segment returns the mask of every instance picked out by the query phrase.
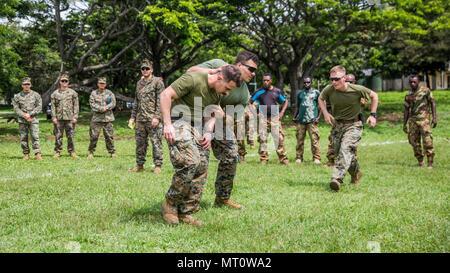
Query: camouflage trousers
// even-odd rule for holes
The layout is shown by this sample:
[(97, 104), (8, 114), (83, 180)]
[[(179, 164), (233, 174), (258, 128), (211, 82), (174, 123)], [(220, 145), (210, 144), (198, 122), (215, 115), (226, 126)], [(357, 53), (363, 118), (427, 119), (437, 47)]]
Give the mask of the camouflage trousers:
[(114, 144), (114, 130), (112, 122), (95, 122), (91, 121), (89, 135), (90, 133), (90, 139), (89, 152), (95, 152), (100, 132), (103, 128), (103, 133), (105, 140), (107, 150), (110, 154), (114, 154), (115, 153)]
[(245, 119), (241, 119), (243, 120), (234, 120), (234, 132), (233, 136), (236, 136), (237, 146), (237, 148), (239, 156), (244, 156), (247, 154), (245, 144), (245, 138), (244, 134), (246, 134), (245, 127)]
[(39, 123), (19, 123), (19, 129), (20, 141), (23, 152), (23, 154), (28, 154), (30, 153), (29, 144), (28, 133), (30, 133), (32, 142), (32, 146), (34, 154), (41, 153), (40, 147), (39, 136)]
[(245, 114), (245, 129), (247, 141), (248, 144), (254, 144), (254, 136), (257, 132), (257, 115), (255, 105), (252, 104), (247, 106)]
[[(218, 167), (218, 169), (215, 184), (215, 189), (216, 197), (220, 199), (227, 200), (230, 198), (233, 187), (233, 183), (237, 168), (238, 162), (238, 143), (244, 139), (236, 141), (235, 135), (231, 132), (227, 132), (227, 139), (223, 138), (218, 138), (217, 134), (212, 143), (212, 148), (214, 156), (220, 161)], [(235, 121), (234, 127), (239, 126)], [(245, 142), (244, 145), (244, 156), (245, 154)], [(240, 150), (239, 155), (241, 154), (242, 150)], [(227, 129), (231, 131), (227, 126)]]
[(296, 127), (297, 128), (296, 133), (297, 142), (296, 149), (296, 158), (303, 160), (304, 148), (304, 144), (307, 131), (311, 141), (311, 148), (314, 161), (315, 159), (320, 161), (321, 157), (319, 144), (320, 136), (319, 130), (317, 124), (310, 123), (308, 124), (297, 124)]
[(429, 119), (422, 120), (418, 120), (410, 119), (409, 122), (409, 131), (408, 138), (409, 142), (412, 146), (414, 151), (414, 155), (419, 161), (423, 161), (424, 155), (422, 150), (421, 139), (423, 143), (423, 149), (428, 157), (434, 156), (433, 139)]
[(172, 183), (166, 195), (166, 199), (177, 206), (179, 213), (186, 214), (191, 214), (196, 212), (200, 209), (199, 205), (205, 185), (207, 181), (207, 175), (210, 151), (204, 149), (200, 144), (201, 134), (190, 122), (179, 119), (173, 123), (176, 141), (172, 144), (168, 143), (171, 161), (175, 172), (172, 179)]
[(137, 121), (135, 129), (136, 149), (136, 161), (137, 165), (144, 165), (146, 161), (146, 157), (149, 137), (152, 144), (152, 151), (153, 161), (156, 166), (162, 166), (163, 162), (163, 148), (162, 144), (163, 132), (163, 126), (161, 121), (155, 129), (152, 125), (150, 121)]
[(329, 142), (328, 146), (328, 150), (326, 156), (329, 162), (330, 162), (334, 163), (336, 156), (333, 152), (333, 142), (332, 133), (333, 131), (331, 130), (329, 135), (328, 138)]
[(68, 143), (67, 145), (68, 151), (69, 152), (73, 152), (75, 151), (74, 146), (74, 142), (75, 124), (70, 120), (58, 120), (56, 125), (54, 125), (55, 144), (55, 148), (54, 150), (59, 153), (63, 150), (63, 145), (62, 140), (64, 132), (65, 130)]
[(333, 169), (332, 176), (332, 180), (336, 180), (343, 182), (345, 176), (348, 171), (353, 177), (360, 171), (360, 167), (357, 158), (355, 154), (361, 138), (363, 130), (363, 125), (361, 121), (359, 121), (348, 123), (341, 123), (336, 121), (335, 125), (333, 126), (332, 133), (333, 149), (333, 153), (337, 155), (336, 161)]
[(272, 119), (260, 118), (259, 123), (259, 132), (258, 141), (260, 144), (259, 151), (258, 151), (261, 161), (269, 161), (268, 152), (268, 145), (267, 141), (269, 132), (272, 135), (276, 149), (277, 154), (279, 158), (280, 162), (287, 160), (286, 151), (284, 141), (284, 134), (282, 130), (281, 123), (278, 119), (278, 116)]

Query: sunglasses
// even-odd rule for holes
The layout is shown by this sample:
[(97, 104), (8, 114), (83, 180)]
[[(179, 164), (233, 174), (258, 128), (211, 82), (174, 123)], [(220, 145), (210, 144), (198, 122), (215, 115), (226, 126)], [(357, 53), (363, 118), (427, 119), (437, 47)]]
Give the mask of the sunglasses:
[(304, 82), (304, 84), (307, 84), (312, 82), (307, 81), (309, 82)]
[(251, 73), (255, 72), (257, 69), (257, 68), (250, 66), (246, 64), (241, 64), (245, 66), (246, 66)]
[(60, 80), (60, 82), (65, 83), (69, 82), (67, 81), (69, 80)]
[(151, 69), (150, 67), (141, 67), (141, 70), (144, 71), (144, 70), (147, 71)]
[(29, 83), (22, 83), (22, 85), (32, 85)]
[(330, 80), (333, 81), (338, 81), (342, 79), (343, 77), (344, 76), (340, 77), (330, 77)]

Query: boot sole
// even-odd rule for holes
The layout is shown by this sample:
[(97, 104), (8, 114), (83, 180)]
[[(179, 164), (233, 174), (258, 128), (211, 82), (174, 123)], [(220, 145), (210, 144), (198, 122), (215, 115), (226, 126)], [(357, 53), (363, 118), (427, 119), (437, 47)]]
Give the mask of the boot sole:
[(331, 183), (330, 181), (330, 188), (335, 191), (339, 191), (340, 187), (340, 183), (336, 181), (332, 181)]

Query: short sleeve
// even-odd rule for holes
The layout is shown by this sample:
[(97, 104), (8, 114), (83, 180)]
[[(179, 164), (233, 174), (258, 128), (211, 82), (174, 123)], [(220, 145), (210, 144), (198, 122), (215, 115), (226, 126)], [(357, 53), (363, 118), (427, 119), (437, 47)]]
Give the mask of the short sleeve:
[(325, 87), (322, 91), (320, 95), (320, 98), (321, 96), (323, 100), (328, 101), (329, 101), (329, 97), (331, 89), (331, 86), (329, 85)]
[(224, 61), (220, 59), (214, 59), (207, 61), (200, 64), (198, 66), (202, 68), (215, 69), (219, 68), (224, 65), (226, 65), (228, 64)]
[(174, 82), (171, 85), (171, 86), (180, 98), (190, 93), (194, 86), (194, 80), (192, 76), (187, 73), (185, 73), (179, 78)]

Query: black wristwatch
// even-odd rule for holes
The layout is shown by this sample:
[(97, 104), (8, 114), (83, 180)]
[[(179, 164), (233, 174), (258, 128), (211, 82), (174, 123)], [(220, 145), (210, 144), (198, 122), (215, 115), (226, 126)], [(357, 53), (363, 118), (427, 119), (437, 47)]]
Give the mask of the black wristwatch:
[(376, 118), (377, 116), (376, 112), (371, 112), (370, 115)]

